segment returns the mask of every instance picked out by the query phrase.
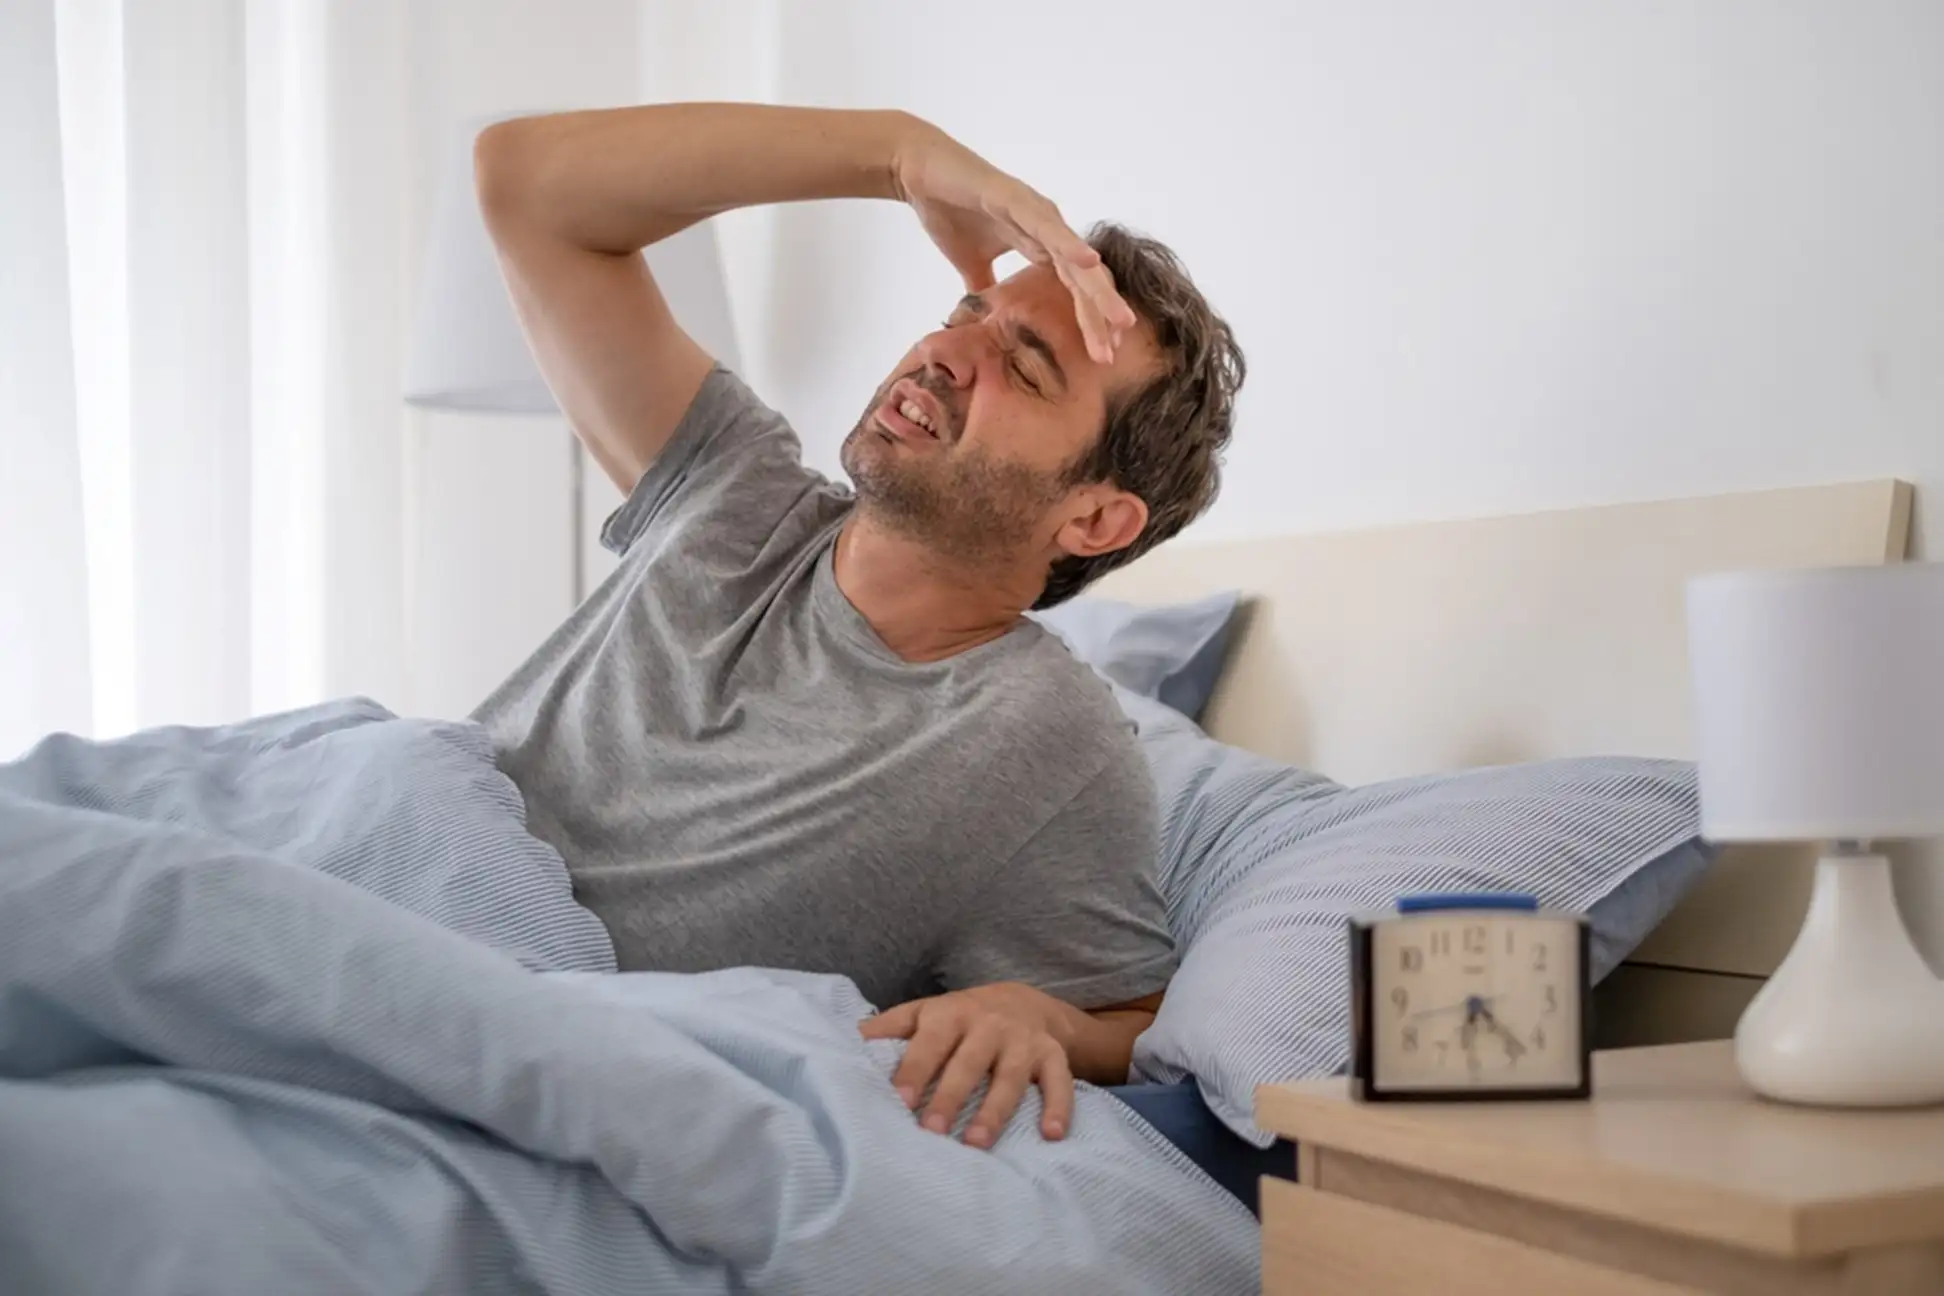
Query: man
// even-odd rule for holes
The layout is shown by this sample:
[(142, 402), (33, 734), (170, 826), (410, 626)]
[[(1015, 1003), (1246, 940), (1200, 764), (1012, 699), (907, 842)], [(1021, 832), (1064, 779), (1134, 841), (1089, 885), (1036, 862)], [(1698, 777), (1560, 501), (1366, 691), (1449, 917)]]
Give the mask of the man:
[[(691, 103), (529, 118), (489, 128), (476, 146), (479, 195), (524, 329), (553, 392), (594, 458), (628, 497), (603, 534), (624, 560), (607, 582), (478, 711), (527, 802), (532, 831), (561, 850), (581, 900), (606, 922), (623, 969), (695, 970), (756, 964), (846, 973), (881, 1010), (863, 1032), (911, 1041), (893, 1083), (930, 1129), (949, 1130), (980, 1081), (991, 1085), (964, 1138), (988, 1147), (1031, 1083), (1044, 1091), (1043, 1132), (1057, 1139), (1070, 1121), (1073, 1077), (1118, 1083), (1172, 973), (1173, 951), (1152, 874), (1158, 813), (1143, 759), (1106, 687), (1022, 612), (1067, 599), (1093, 578), (1175, 533), (1212, 500), (1243, 361), (1231, 335), (1164, 247), (1109, 226), (1083, 241), (1046, 199), (924, 122), (905, 114)], [(740, 205), (836, 197), (903, 199), (963, 278), (967, 296), (895, 366), (842, 446), (849, 491), (804, 468), (792, 430), (678, 328), (637, 251), (701, 219)], [(1028, 268), (995, 284), (993, 261), (1020, 252)]]

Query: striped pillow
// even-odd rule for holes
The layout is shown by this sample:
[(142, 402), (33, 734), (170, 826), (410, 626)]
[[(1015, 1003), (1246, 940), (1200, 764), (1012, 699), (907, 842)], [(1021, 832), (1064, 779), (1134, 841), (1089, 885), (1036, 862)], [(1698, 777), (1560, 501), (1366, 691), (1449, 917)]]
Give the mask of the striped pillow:
[(1134, 1078), (1165, 1083), (1195, 1078), (1213, 1112), (1240, 1136), (1265, 1148), (1274, 1140), (1252, 1122), (1253, 1090), (1262, 1083), (1337, 1073), (1346, 1065), (1349, 1027), (1346, 920), (1411, 892), (1513, 890), (1534, 894), (1547, 906), (1588, 913), (1593, 927), (1593, 975), (1597, 981), (1630, 952), (1700, 875), (1709, 857), (1699, 843), (1695, 771), (1687, 762), (1631, 758), (1558, 760), (1410, 778), (1353, 789), (1212, 740), (1180, 714), (1121, 689), (1122, 704), (1136, 721), (1164, 811), (1160, 883), (1182, 960), (1157, 1020), (1135, 1045)]

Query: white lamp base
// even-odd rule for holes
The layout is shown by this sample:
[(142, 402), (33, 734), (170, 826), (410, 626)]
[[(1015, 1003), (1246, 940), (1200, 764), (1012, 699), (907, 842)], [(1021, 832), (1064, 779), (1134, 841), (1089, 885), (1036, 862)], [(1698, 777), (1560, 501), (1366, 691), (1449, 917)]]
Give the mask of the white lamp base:
[(1888, 861), (1882, 855), (1828, 853), (1818, 862), (1809, 912), (1790, 954), (1745, 1011), (1735, 1035), (1736, 1059), (1743, 1078), (1760, 1094), (1783, 1101), (1828, 1106), (1905, 1106), (1944, 1102), (1944, 986), (1913, 945), (1896, 907)]

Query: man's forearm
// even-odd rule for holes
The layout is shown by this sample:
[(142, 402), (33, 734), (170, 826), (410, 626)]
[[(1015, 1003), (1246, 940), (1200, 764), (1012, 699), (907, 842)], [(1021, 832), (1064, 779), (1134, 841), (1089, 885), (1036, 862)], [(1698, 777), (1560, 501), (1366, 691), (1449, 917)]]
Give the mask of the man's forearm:
[(546, 115), (503, 122), (482, 133), (475, 152), (482, 201), (490, 212), (517, 209), (523, 219), (588, 250), (629, 255), (704, 218), (742, 206), (830, 198), (897, 197), (894, 178), (898, 149), (924, 124), (903, 112), (810, 109), (740, 104), (672, 104)]
[[(1076, 1079), (1103, 1085), (1119, 1085), (1127, 1082), (1134, 1042), (1153, 1022), (1157, 1013), (1143, 1004), (1086, 1012), (1065, 1004), (1059, 1005), (1061, 1019), (1055, 1034), (1066, 1051), (1069, 1069)], [(1157, 1007), (1159, 996), (1153, 996)]]

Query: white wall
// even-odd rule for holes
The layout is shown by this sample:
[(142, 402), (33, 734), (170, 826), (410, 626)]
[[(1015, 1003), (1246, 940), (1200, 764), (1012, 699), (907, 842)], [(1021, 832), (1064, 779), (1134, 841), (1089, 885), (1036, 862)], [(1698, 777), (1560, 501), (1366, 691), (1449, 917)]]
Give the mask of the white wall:
[[(422, 151), (468, 113), (632, 99), (725, 98), (907, 108), (929, 117), (1054, 196), (1076, 223), (1112, 215), (1171, 241), (1237, 327), (1253, 365), (1223, 497), (1195, 536), (1302, 530), (1889, 475), (1919, 483), (1917, 553), (1937, 556), (1944, 502), (1944, 7), (1929, 0), (1642, 0), (1603, 6), (1484, 0), (1464, 4), (1119, 0), (1111, 6), (985, 0), (974, 24), (961, 9), (888, 0), (599, 0), (556, 11), (516, 0), (437, 0), (415, 11), (412, 91)], [(417, 710), (462, 714), (566, 613), (575, 523), (592, 577), (607, 565), (586, 538), (616, 497), (595, 473), (582, 517), (572, 517), (558, 425), (429, 415), (415, 431), (410, 637)], [(748, 378), (799, 425), (812, 460), (829, 469), (862, 397), (957, 294), (954, 278), (903, 211), (885, 204), (827, 204), (731, 214), (720, 222)], [(1944, 864), (1901, 872), (1907, 907), (1934, 960), (1944, 967)], [(437, 172), (418, 170), (426, 209)]]
[[(644, 102), (701, 100), (762, 101), (774, 96), (780, 33), (775, 0), (640, 0), (638, 97)], [(752, 353), (752, 341), (760, 341), (756, 324), (770, 313), (768, 285), (774, 255), (777, 212), (763, 209), (749, 209), (724, 215), (713, 222), (729, 287), (743, 373), (755, 373), (766, 367), (763, 356)], [(623, 498), (587, 455), (581, 456), (580, 571), (585, 590), (591, 591), (616, 565), (616, 559), (600, 545), (600, 526)]]
[[(900, 106), (927, 116), (1054, 197), (1075, 224), (1111, 215), (1172, 242), (1237, 328), (1252, 363), (1223, 496), (1195, 536), (1347, 526), (1892, 475), (1919, 483), (1917, 553), (1944, 557), (1944, 9), (1932, 0), (1640, 0), (1604, 5), (1510, 1), (1117, 0), (1113, 5), (983, 0), (977, 10), (896, 0), (742, 3), (714, 8), (672, 98), (744, 95), (755, 66), (766, 98), (838, 106)], [(789, 207), (736, 230), (748, 242), (731, 267), (750, 379), (799, 426), (814, 461), (833, 470), (840, 437), (883, 372), (956, 296), (955, 278), (904, 212), (888, 205)], [(1944, 968), (1944, 864), (1900, 876), (1912, 922)]]
[[(1225, 493), (1202, 534), (1305, 529), (1901, 473), (1944, 495), (1944, 7), (1929, 0), (1711, 0), (1589, 5), (1476, 0), (1463, 4), (1121, 0), (1108, 6), (986, 0), (975, 25), (954, 8), (855, 0), (782, 7), (778, 99), (838, 105), (898, 105), (923, 113), (1056, 198), (1073, 221), (1120, 217), (1173, 243), (1236, 326), (1252, 363)], [(782, 214), (758, 379), (828, 460), (862, 397), (955, 292), (951, 275), (902, 211), (802, 208)]]
[[(572, 442), (562, 419), (416, 412), (411, 421), (407, 462), (407, 637), (410, 683), (402, 711), (463, 717), (568, 615), (578, 521), (569, 488)], [(640, 9), (633, 0), (580, 0), (559, 7), (526, 0), (421, 0), (408, 10), (408, 114), (412, 135), (409, 257), (400, 274), (413, 283), (441, 180), (456, 151), (469, 159), (462, 138), (465, 123), (508, 112), (622, 104), (638, 98)]]

